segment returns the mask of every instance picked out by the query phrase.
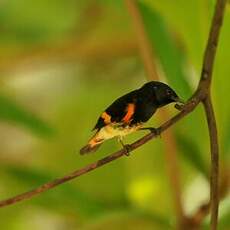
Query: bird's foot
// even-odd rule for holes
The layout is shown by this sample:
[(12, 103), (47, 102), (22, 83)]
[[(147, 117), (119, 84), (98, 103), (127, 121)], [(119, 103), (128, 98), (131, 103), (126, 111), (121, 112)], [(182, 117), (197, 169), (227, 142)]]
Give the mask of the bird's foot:
[(175, 104), (175, 106), (174, 106), (177, 110), (182, 111), (184, 109), (185, 105), (186, 104), (177, 104), (179, 103)]
[(157, 138), (158, 136), (161, 137), (161, 129), (159, 128), (152, 128), (154, 127), (150, 128), (150, 132), (153, 133)]
[(119, 138), (118, 139), (118, 140), (121, 144), (123, 148), (125, 151), (124, 155), (125, 154), (127, 156), (131, 155), (128, 153), (130, 153), (132, 149), (131, 145), (127, 144), (124, 144), (122, 140), (122, 137), (121, 137)]
[(125, 148), (125, 154), (126, 156), (130, 156), (130, 153), (132, 149), (131, 145), (127, 144), (125, 144), (126, 145), (123, 145), (124, 150)]
[(145, 127), (147, 128), (142, 128), (139, 130), (148, 130), (156, 136), (161, 136), (161, 129), (159, 128), (149, 127)]

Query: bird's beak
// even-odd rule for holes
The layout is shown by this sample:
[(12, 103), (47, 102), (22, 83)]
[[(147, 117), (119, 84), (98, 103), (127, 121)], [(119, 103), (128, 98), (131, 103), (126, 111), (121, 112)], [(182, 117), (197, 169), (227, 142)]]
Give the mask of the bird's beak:
[(177, 97), (176, 97), (171, 98), (175, 101), (173, 102), (179, 102), (177, 103), (185, 104), (185, 103), (181, 98)]

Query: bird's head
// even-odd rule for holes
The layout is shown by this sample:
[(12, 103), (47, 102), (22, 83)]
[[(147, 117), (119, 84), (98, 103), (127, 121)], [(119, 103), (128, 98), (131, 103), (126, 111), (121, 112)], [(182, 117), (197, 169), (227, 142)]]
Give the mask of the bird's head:
[(175, 91), (166, 84), (161, 82), (153, 81), (147, 83), (142, 87), (152, 91), (153, 94), (157, 103), (159, 106), (160, 107), (164, 106), (173, 102), (180, 103), (184, 104), (184, 103), (175, 92)]

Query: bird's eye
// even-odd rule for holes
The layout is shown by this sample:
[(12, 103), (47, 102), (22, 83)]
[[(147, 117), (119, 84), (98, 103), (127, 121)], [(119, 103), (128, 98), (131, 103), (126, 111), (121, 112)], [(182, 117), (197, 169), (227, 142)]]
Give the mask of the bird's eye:
[(168, 96), (171, 95), (171, 91), (168, 89), (166, 92), (166, 93)]

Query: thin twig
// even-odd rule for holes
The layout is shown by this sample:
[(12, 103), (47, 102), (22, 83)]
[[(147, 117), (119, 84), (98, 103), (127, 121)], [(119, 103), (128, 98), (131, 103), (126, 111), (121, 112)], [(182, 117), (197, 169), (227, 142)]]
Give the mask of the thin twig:
[(215, 56), (219, 38), (220, 30), (223, 22), (224, 12), (226, 4), (226, 0), (217, 0), (216, 3), (214, 15), (212, 21), (210, 30), (208, 40), (205, 51), (204, 56), (202, 68), (202, 71), (200, 80), (199, 87), (202, 87), (203, 82), (206, 82), (207, 86), (202, 89), (206, 88), (208, 90), (211, 83), (212, 75), (214, 64)]
[(227, 0), (217, 0), (216, 4), (215, 11), (213, 18), (209, 35), (208, 41), (205, 52), (204, 57), (202, 70), (201, 77), (198, 89), (206, 92), (203, 102), (205, 110), (206, 120), (207, 118), (210, 139), (211, 159), (211, 167), (210, 190), (211, 226), (211, 230), (216, 230), (218, 222), (218, 209), (219, 203), (218, 188), (219, 166), (219, 150), (217, 132), (217, 128), (215, 116), (211, 99), (210, 91), (210, 87), (211, 83), (215, 57), (221, 26), (223, 22), (224, 12)]
[(213, 230), (217, 230), (218, 214), (219, 193), (218, 191), (219, 179), (218, 180), (219, 174), (219, 148), (218, 144), (217, 127), (212, 102), (210, 96), (211, 95), (208, 95), (203, 102), (209, 130), (210, 141), (211, 157), (211, 171), (210, 186), (210, 190), (211, 220), (211, 229)]
[[(147, 78), (150, 80), (160, 80), (157, 69), (156, 61), (155, 61), (153, 49), (145, 29), (144, 23), (139, 9), (136, 0), (125, 0), (127, 7), (133, 22), (133, 25), (137, 39), (140, 52), (145, 69)], [(175, 139), (171, 130), (168, 130), (165, 135), (164, 141), (166, 152), (165, 150), (166, 165), (169, 181), (171, 185), (172, 194), (174, 203), (178, 229), (180, 229), (183, 224), (184, 220), (184, 213), (182, 203), (181, 195), (180, 176), (180, 170), (178, 166), (179, 165), (177, 155), (177, 148)], [(168, 111), (163, 109), (164, 110), (160, 110), (160, 115), (161, 121), (166, 120), (169, 116)]]

